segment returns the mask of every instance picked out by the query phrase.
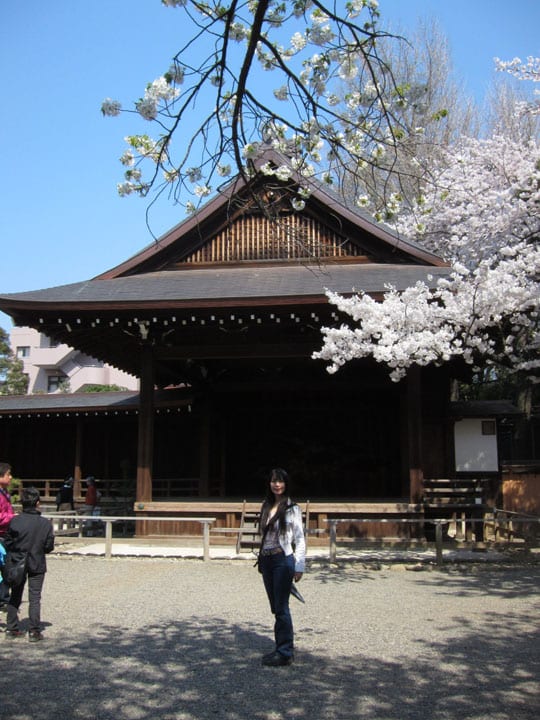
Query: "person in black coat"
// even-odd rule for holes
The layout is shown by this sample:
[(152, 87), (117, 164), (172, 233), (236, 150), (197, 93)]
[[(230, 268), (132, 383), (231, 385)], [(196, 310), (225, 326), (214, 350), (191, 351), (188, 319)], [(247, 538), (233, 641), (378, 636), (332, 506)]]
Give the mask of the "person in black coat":
[(10, 598), (7, 608), (7, 621), (6, 638), (21, 638), (23, 634), (19, 629), (18, 611), (21, 603), (26, 580), (28, 579), (29, 613), (29, 641), (34, 642), (44, 639), (41, 630), (41, 596), (46, 570), (46, 560), (45, 555), (54, 549), (54, 536), (52, 524), (48, 519), (42, 517), (39, 511), (39, 492), (36, 488), (30, 487), (22, 491), (22, 513), (13, 517), (9, 524), (4, 540), (6, 552), (23, 551), (27, 553), (26, 571), (23, 580), (19, 585), (12, 586)]
[(73, 477), (68, 477), (59, 490), (56, 497), (56, 508), (57, 512), (68, 509), (75, 511), (74, 500), (74, 489), (73, 484), (74, 482)]

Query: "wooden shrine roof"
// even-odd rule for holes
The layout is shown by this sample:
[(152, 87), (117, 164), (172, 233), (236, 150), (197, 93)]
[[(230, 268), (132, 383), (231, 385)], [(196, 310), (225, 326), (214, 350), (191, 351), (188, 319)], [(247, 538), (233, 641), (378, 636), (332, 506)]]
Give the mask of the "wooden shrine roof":
[[(137, 413), (140, 405), (140, 397), (138, 391), (111, 391), (109, 392), (36, 394), (32, 395), (0, 395), (0, 417), (15, 417), (30, 416), (41, 417), (98, 415), (96, 414), (120, 415)], [(156, 390), (154, 394), (154, 406), (158, 412), (160, 408), (170, 408), (187, 407), (192, 400), (193, 393), (186, 389), (167, 389), (165, 390)]]
[[(40, 394), (36, 395), (0, 395), (0, 417), (34, 416), (49, 417), (70, 415), (119, 414), (130, 414), (138, 412), (141, 397), (137, 391), (111, 391), (109, 392)], [(508, 400), (486, 400), (482, 401), (452, 401), (449, 406), (450, 416), (455, 419), (468, 418), (512, 417), (522, 415), (521, 411)], [(194, 394), (191, 388), (172, 388), (154, 391), (154, 406), (159, 413), (159, 408), (186, 407), (193, 401)]]
[[(196, 361), (206, 374), (210, 361), (219, 366), (240, 360), (264, 365), (270, 358), (308, 359), (322, 344), (320, 328), (343, 321), (325, 296), (326, 289), (344, 295), (363, 292), (379, 298), (391, 286), (400, 291), (421, 281), (434, 288), (439, 278), (452, 272), (442, 259), (397, 235), (359, 211), (351, 209), (320, 185), (300, 177), (284, 183), (260, 175), (247, 182), (237, 178), (200, 210), (133, 257), (93, 279), (67, 285), (0, 296), (0, 310), (11, 315), (17, 325), (34, 327), (48, 336), (132, 374), (140, 375), (141, 345), (151, 345), (156, 361), (156, 384), (164, 386), (194, 381), (190, 369)], [(308, 185), (312, 191), (303, 211), (292, 212), (291, 200), (299, 187)], [(272, 152), (268, 156), (277, 166), (286, 160)]]
[(199, 307), (213, 305), (225, 307), (250, 304), (289, 304), (293, 301), (301, 302), (310, 298), (323, 303), (326, 289), (345, 294), (353, 292), (382, 293), (389, 284), (401, 291), (421, 280), (433, 288), (439, 278), (448, 275), (449, 267), (428, 267), (421, 265), (363, 264), (289, 265), (274, 264), (252, 267), (219, 267), (147, 273), (106, 280), (92, 280), (40, 290), (0, 295), (0, 308), (17, 318), (19, 312), (61, 309), (68, 311), (102, 308), (172, 307)]

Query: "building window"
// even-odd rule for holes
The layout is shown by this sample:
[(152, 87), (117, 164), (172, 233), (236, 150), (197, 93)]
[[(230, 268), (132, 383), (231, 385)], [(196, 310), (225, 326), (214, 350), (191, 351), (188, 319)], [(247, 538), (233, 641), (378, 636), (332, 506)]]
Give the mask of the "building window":
[(60, 387), (62, 383), (66, 381), (66, 376), (62, 375), (48, 375), (48, 381), (47, 392), (52, 393), (56, 392)]
[(28, 358), (30, 355), (30, 346), (17, 346), (16, 350), (16, 354), (17, 358)]
[(493, 420), (483, 420), (481, 425), (482, 429), (482, 435), (486, 436), (487, 435), (496, 435), (496, 422)]

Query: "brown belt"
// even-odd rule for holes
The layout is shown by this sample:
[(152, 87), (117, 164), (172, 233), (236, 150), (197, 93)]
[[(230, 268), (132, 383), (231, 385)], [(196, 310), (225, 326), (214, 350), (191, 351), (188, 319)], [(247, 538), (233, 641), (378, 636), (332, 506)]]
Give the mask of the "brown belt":
[(261, 550), (261, 555), (264, 556), (268, 556), (282, 554), (283, 552), (282, 548), (271, 548), (269, 549), (265, 549)]

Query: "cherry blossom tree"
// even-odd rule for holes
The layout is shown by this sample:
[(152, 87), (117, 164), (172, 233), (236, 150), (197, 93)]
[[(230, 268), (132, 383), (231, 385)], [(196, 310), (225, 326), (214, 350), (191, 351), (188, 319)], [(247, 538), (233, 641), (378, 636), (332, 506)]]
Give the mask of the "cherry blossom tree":
[(496, 68), (502, 72), (506, 72), (520, 80), (528, 80), (534, 82), (540, 82), (540, 58), (531, 56), (530, 55), (524, 63), (519, 57), (517, 57), (510, 61), (504, 61), (499, 58), (495, 58)]
[(426, 183), (426, 190), (412, 209), (404, 212), (395, 224), (397, 232), (414, 238), (452, 263), (452, 271), (433, 292), (422, 282), (400, 294), (390, 287), (381, 303), (364, 294), (345, 298), (329, 293), (328, 297), (350, 320), (339, 327), (323, 329), (324, 345), (315, 356), (330, 363), (329, 370), (334, 372), (350, 359), (371, 356), (388, 366), (393, 380), (401, 380), (412, 365), (440, 364), (459, 357), (477, 371), (486, 366), (503, 367), (528, 379), (530, 383), (540, 382), (540, 146), (533, 140), (525, 143), (503, 136), (495, 136), (485, 140), (465, 138), (445, 152), (433, 172), (437, 183)]
[[(390, 67), (378, 52), (379, 40), (391, 41), (391, 34), (381, 28), (377, 0), (349, 0), (340, 6), (315, 0), (229, 0), (225, 3), (212, 0), (161, 0), (164, 5), (181, 14), (190, 39), (179, 49), (167, 71), (147, 85), (143, 96), (125, 111), (119, 101), (108, 98), (102, 104), (103, 115), (112, 116), (129, 111), (143, 117), (157, 132), (130, 135), (121, 161), (125, 168), (124, 181), (117, 186), (121, 195), (169, 192), (171, 198), (193, 212), (200, 202), (215, 192), (228, 176), (251, 176), (262, 148), (270, 146), (287, 156), (296, 172), (309, 179), (317, 174), (325, 183), (335, 183), (340, 172), (360, 164), (375, 165), (392, 155), (410, 131), (402, 124), (401, 109), (407, 102), (407, 87), (396, 84)], [(339, 86), (354, 77), (357, 91), (347, 106), (340, 103)], [(308, 182), (294, 201), (300, 209), (309, 193)], [(193, 130), (193, 117), (200, 118)]]
[[(183, 14), (192, 31), (164, 74), (147, 85), (144, 95), (126, 111), (117, 100), (105, 99), (101, 110), (107, 117), (130, 111), (146, 120), (157, 132), (129, 135), (122, 159), (126, 176), (118, 188), (120, 195), (166, 192), (190, 212), (231, 176), (252, 177), (262, 150), (270, 146), (287, 156), (294, 172), (307, 180), (292, 202), (295, 209), (303, 209), (314, 176), (329, 184), (341, 184), (364, 168), (382, 169), (393, 182), (383, 185), (384, 211), (376, 210), (376, 218), (394, 221), (396, 230), (420, 241), (452, 262), (452, 272), (433, 292), (421, 283), (400, 294), (390, 287), (382, 303), (364, 295), (344, 298), (329, 294), (330, 301), (352, 320), (338, 328), (323, 328), (324, 346), (315, 356), (329, 362), (332, 372), (352, 358), (371, 356), (388, 365), (392, 378), (399, 381), (413, 364), (442, 363), (457, 357), (474, 367), (487, 364), (503, 365), (534, 380), (539, 378), (538, 338), (540, 254), (538, 241), (540, 155), (536, 139), (498, 135), (483, 141), (465, 138), (440, 151), (426, 172), (417, 154), (409, 152), (425, 128), (406, 121), (408, 109), (417, 101), (417, 85), (397, 80), (380, 44), (400, 40), (381, 28), (377, 0), (349, 0), (338, 13), (336, 4), (312, 0), (228, 0), (162, 0), (163, 4)], [(404, 202), (393, 181), (404, 171), (397, 160), (408, 153), (407, 172), (418, 172), (424, 183), (414, 202)], [(533, 58), (498, 64), (500, 69), (537, 82), (539, 62)], [(287, 181), (286, 167), (266, 167), (262, 171)], [(354, 79), (355, 91), (343, 99), (340, 90)], [(534, 102), (527, 108), (516, 105), (515, 112), (535, 112)], [(274, 83), (261, 82), (261, 72), (270, 74)]]

